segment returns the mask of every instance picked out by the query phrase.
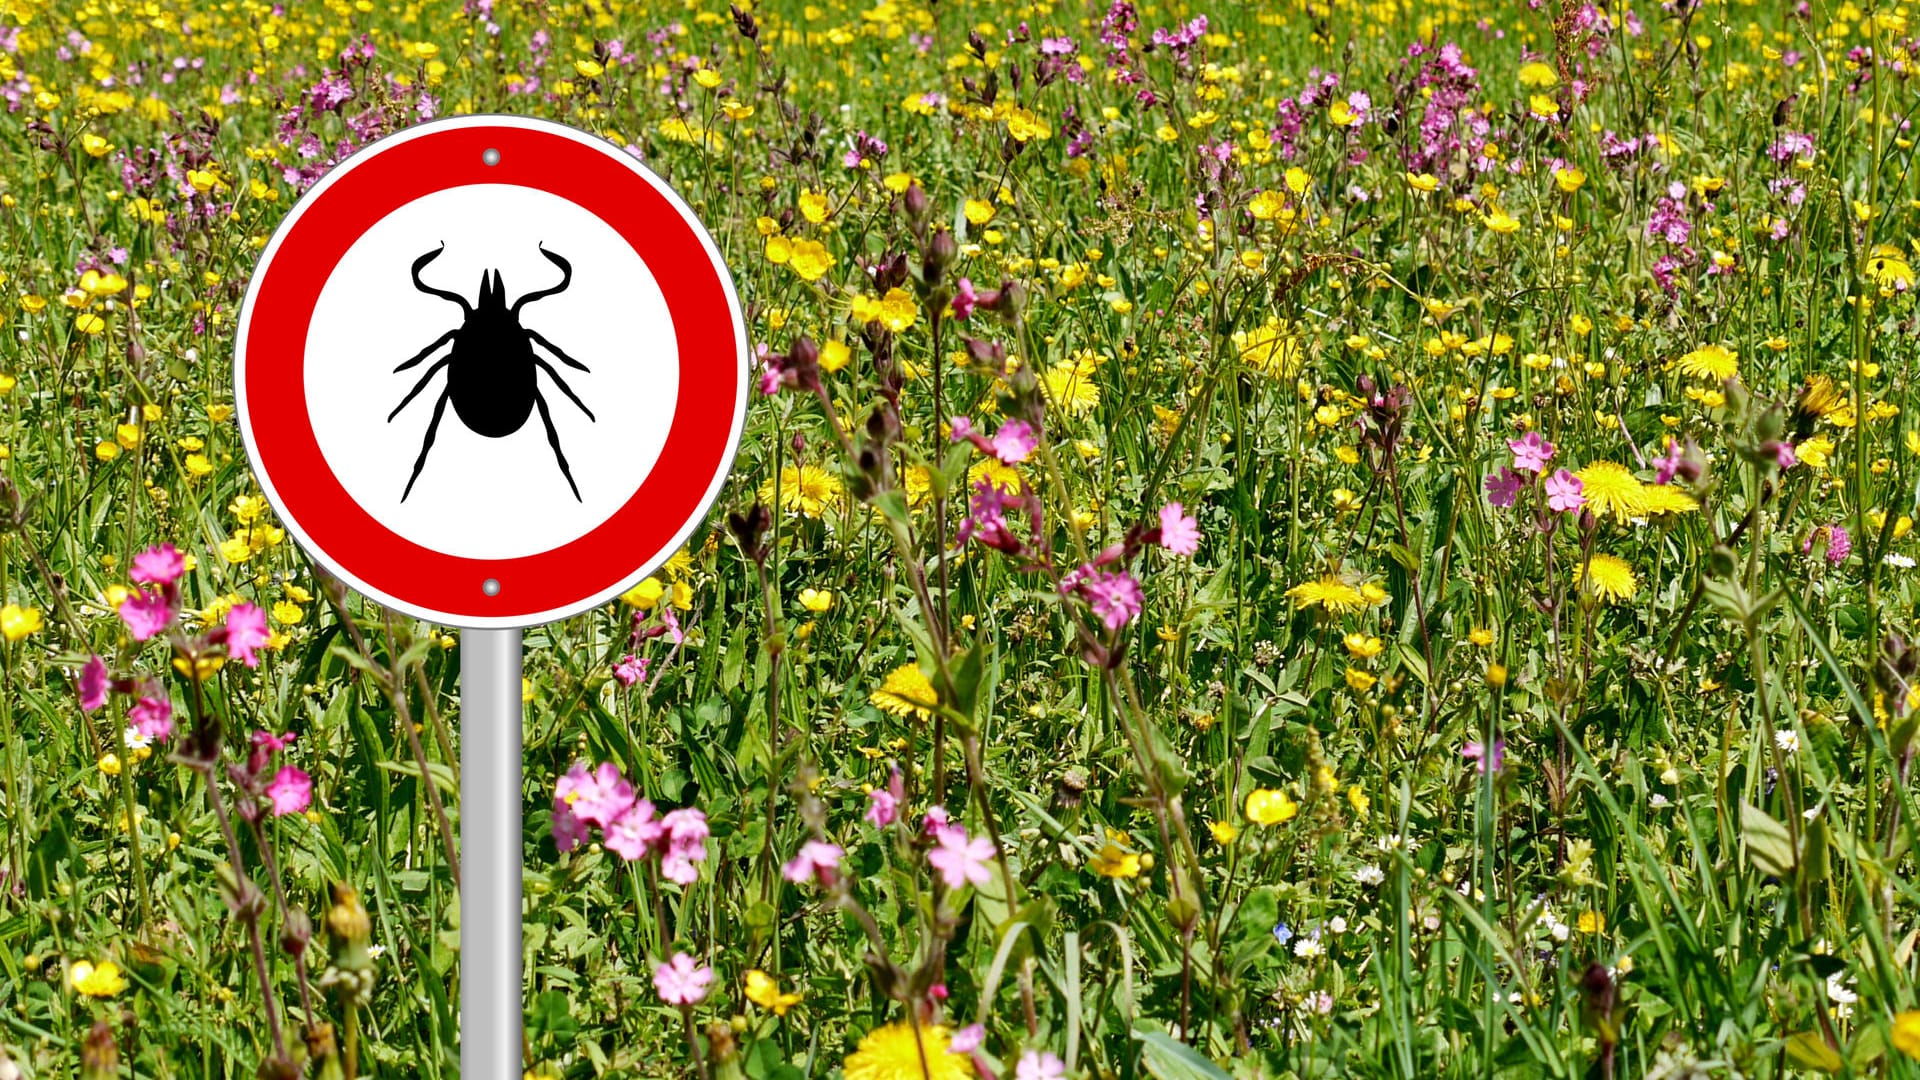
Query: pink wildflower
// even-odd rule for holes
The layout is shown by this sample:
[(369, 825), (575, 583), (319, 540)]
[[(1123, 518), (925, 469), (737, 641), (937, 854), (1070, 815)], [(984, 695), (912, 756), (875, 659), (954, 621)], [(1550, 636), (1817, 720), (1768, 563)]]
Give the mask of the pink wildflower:
[(552, 831), (557, 849), (562, 853), (570, 852), (589, 837), (589, 826), (575, 814), (571, 805), (564, 797), (556, 795), (553, 810)]
[(290, 765), (282, 768), (267, 785), (266, 792), (275, 816), (306, 812), (311, 802), (311, 778), (306, 772)]
[(106, 667), (102, 659), (97, 656), (91, 656), (79, 675), (78, 688), (80, 703), (83, 711), (91, 712), (103, 706), (108, 700), (109, 679)]
[(972, 282), (967, 278), (961, 278), (956, 293), (951, 305), (953, 317), (959, 320), (966, 320), (971, 314), (978, 299)]
[(149, 739), (162, 741), (170, 737), (173, 729), (171, 701), (163, 692), (158, 695), (144, 695), (128, 710), (128, 721), (137, 734)]
[(613, 674), (623, 687), (631, 687), (646, 679), (648, 667), (648, 659), (638, 658), (632, 654), (627, 654), (614, 666)]
[(567, 800), (576, 815), (585, 822), (607, 828), (634, 804), (635, 796), (633, 787), (622, 776), (617, 765), (606, 761), (590, 774), (584, 763), (577, 763), (561, 778), (556, 787), (557, 796)]
[(662, 822), (654, 817), (655, 808), (649, 800), (642, 798), (636, 801), (603, 830), (605, 846), (629, 862), (640, 860), (660, 841), (665, 831)]
[(1004, 464), (1015, 465), (1024, 461), (1038, 448), (1038, 438), (1032, 427), (1027, 421), (1015, 418), (1003, 423), (991, 440), (991, 447), (996, 457)]
[(1109, 630), (1118, 630), (1139, 615), (1143, 606), (1143, 595), (1139, 583), (1126, 571), (1093, 573), (1086, 575), (1078, 587), (1084, 597)]
[(894, 768), (891, 773), (888, 788), (876, 788), (868, 793), (869, 805), (864, 819), (880, 829), (890, 825), (897, 819), (899, 806), (904, 797), (904, 780), (899, 768)]
[(1586, 501), (1583, 494), (1584, 484), (1577, 476), (1563, 468), (1557, 471), (1545, 481), (1545, 489), (1551, 510), (1562, 512), (1576, 511), (1585, 506)]
[(1529, 431), (1522, 438), (1508, 441), (1508, 446), (1514, 457), (1514, 467), (1522, 471), (1536, 473), (1543, 471), (1555, 452), (1554, 444), (1542, 438), (1538, 431)]
[(703, 1000), (714, 977), (713, 969), (700, 964), (684, 952), (677, 952), (669, 963), (662, 963), (656, 967), (653, 977), (654, 984), (662, 1001), (672, 1005), (691, 1006)]
[(225, 626), (225, 641), (229, 654), (239, 659), (249, 668), (256, 667), (258, 663), (256, 650), (266, 645), (270, 638), (264, 610), (250, 603), (243, 602), (234, 606), (228, 614)]
[(978, 886), (985, 883), (991, 878), (986, 863), (997, 853), (994, 845), (986, 838), (970, 838), (964, 828), (959, 826), (948, 826), (937, 833), (935, 848), (927, 854), (930, 865), (940, 871), (948, 888), (956, 889), (970, 882)]
[(137, 583), (171, 585), (185, 572), (184, 556), (170, 543), (150, 548), (133, 558), (130, 574), (131, 580)]
[(691, 884), (698, 879), (697, 864), (706, 860), (707, 852), (703, 842), (710, 833), (704, 813), (698, 809), (684, 808), (667, 813), (661, 821), (667, 832), (667, 848), (662, 858), (662, 875), (671, 881), (684, 885)]
[(783, 865), (783, 875), (794, 884), (803, 884), (818, 878), (822, 886), (832, 887), (845, 851), (837, 845), (814, 840), (810, 840), (804, 843), (795, 857)]
[(1161, 546), (1170, 553), (1179, 556), (1193, 556), (1197, 551), (1201, 537), (1196, 517), (1186, 513), (1182, 504), (1178, 502), (1171, 502), (1159, 510)]
[(135, 641), (145, 641), (162, 632), (171, 621), (174, 614), (166, 598), (162, 593), (137, 590), (125, 597), (117, 610)]
[(1490, 474), (1485, 481), (1485, 486), (1489, 503), (1496, 508), (1510, 508), (1515, 502), (1524, 482), (1520, 474), (1511, 468), (1503, 466), (1498, 473)]

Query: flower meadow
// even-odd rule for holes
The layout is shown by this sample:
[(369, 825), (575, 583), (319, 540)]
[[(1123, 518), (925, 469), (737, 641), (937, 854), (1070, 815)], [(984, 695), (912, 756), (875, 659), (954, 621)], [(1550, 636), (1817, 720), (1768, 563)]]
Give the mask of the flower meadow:
[(365, 603), (300, 553), (247, 469), (230, 383), (234, 323), (254, 260), (292, 203), (336, 164), (382, 135), (444, 115), (510, 111), (573, 123), (644, 162), (686, 197), (734, 268), (755, 350), (746, 440), (720, 504), (683, 550), (614, 604), (524, 635), (526, 1076), (1046, 1080), (1072, 1078), (1920, 1076), (1920, 876), (1915, 377), (1920, 27), (1904, 4), (1716, 0), (939, 2), (0, 0), (0, 1078), (452, 1077), (459, 1072), (459, 636)]

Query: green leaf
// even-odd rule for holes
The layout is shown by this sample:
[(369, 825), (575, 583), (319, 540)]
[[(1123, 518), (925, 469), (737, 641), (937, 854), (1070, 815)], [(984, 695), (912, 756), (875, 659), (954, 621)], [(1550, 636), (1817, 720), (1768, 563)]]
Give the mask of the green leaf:
[(1790, 878), (1796, 865), (1796, 855), (1786, 826), (1762, 810), (1748, 803), (1743, 803), (1741, 813), (1742, 838), (1750, 861), (1760, 873), (1784, 879)]
[[(458, 789), (450, 769), (442, 762), (427, 762), (427, 771), (436, 788), (449, 795), (458, 795)], [(419, 763), (412, 761), (379, 761), (379, 767), (391, 772), (417, 779), (420, 775)]]
[(1143, 1059), (1146, 1071), (1159, 1080), (1230, 1080), (1229, 1075), (1216, 1064), (1192, 1048), (1162, 1032), (1137, 1029), (1132, 1033), (1143, 1045)]
[(1828, 1073), (1839, 1073), (1845, 1066), (1845, 1062), (1835, 1050), (1828, 1046), (1819, 1033), (1814, 1031), (1805, 1031), (1788, 1038), (1786, 1045), (1787, 1055), (1804, 1066)]

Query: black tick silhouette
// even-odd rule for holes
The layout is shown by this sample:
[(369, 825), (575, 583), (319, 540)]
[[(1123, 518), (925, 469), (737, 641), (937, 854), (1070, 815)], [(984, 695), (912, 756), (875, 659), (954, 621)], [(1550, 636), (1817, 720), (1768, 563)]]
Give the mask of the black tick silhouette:
[(412, 280), (418, 291), (455, 302), (463, 311), (464, 321), (394, 369), (395, 374), (417, 366), (440, 347), (451, 341), (451, 352), (434, 363), (388, 417), (389, 424), (446, 367), (447, 378), (401, 501), (405, 502), (422, 470), (449, 401), (463, 424), (476, 434), (497, 439), (518, 432), (537, 407), (555, 456), (577, 502), (580, 496), (537, 379), (537, 371), (543, 371), (591, 421), (598, 421), (550, 363), (532, 349), (536, 343), (569, 366), (587, 373), (588, 369), (538, 333), (519, 324), (520, 311), (527, 303), (563, 292), (570, 284), (573, 269), (567, 259), (540, 246), (540, 253), (564, 273), (559, 285), (527, 294), (507, 307), (501, 273), (483, 271), (477, 305), (471, 305), (459, 294), (429, 286), (421, 280), (421, 271), (444, 251), (444, 245), (421, 256), (412, 263)]

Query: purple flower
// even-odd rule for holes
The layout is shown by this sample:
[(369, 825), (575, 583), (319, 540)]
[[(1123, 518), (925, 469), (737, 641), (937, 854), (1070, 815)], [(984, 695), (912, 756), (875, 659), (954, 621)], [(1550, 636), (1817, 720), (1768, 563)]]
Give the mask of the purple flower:
[(1656, 460), (1656, 482), (1661, 485), (1670, 484), (1683, 461), (1681, 446), (1677, 440), (1669, 440), (1667, 452), (1664, 456)]
[(949, 1044), (949, 1053), (969, 1054), (984, 1044), (985, 1038), (984, 1026), (977, 1023), (955, 1031)]
[(642, 798), (633, 803), (610, 824), (604, 827), (604, 841), (606, 847), (630, 862), (642, 859), (659, 843), (665, 832), (665, 825), (655, 817), (655, 808), (649, 800)]
[(1139, 615), (1143, 606), (1143, 595), (1139, 583), (1126, 571), (1108, 572), (1091, 572), (1089, 568), (1082, 568), (1086, 571), (1078, 589), (1109, 630), (1118, 630)]
[(290, 765), (282, 768), (267, 785), (266, 792), (275, 816), (306, 812), (311, 802), (311, 778), (305, 771)]
[(1780, 469), (1785, 470), (1793, 468), (1798, 462), (1797, 455), (1791, 443), (1784, 440), (1777, 440), (1763, 445), (1762, 450), (1773, 455)]
[(258, 663), (256, 650), (267, 644), (270, 638), (264, 610), (253, 604), (243, 602), (234, 606), (228, 614), (225, 625), (225, 641), (229, 654), (239, 659), (249, 668), (256, 667)]
[(1826, 558), (1830, 565), (1839, 565), (1847, 559), (1852, 549), (1850, 533), (1844, 526), (1837, 524), (1830, 526), (1823, 526), (1814, 530), (1803, 544), (1803, 553), (1810, 553), (1815, 542), (1825, 534), (1826, 545)]
[(1003, 423), (991, 440), (991, 447), (996, 457), (1004, 464), (1015, 465), (1024, 461), (1038, 448), (1038, 438), (1032, 427), (1027, 421), (1015, 418)]
[(1183, 505), (1178, 502), (1171, 502), (1159, 510), (1161, 546), (1170, 553), (1179, 556), (1193, 556), (1197, 551), (1201, 537), (1196, 517), (1185, 513)]
[(803, 844), (797, 855), (783, 865), (783, 875), (794, 884), (803, 884), (818, 878), (822, 886), (832, 887), (845, 853), (840, 846), (815, 840), (809, 840)]
[(648, 659), (638, 658), (631, 654), (627, 654), (614, 666), (614, 677), (625, 687), (631, 687), (646, 679), (648, 667)]
[(669, 963), (658, 964), (653, 975), (653, 982), (662, 1001), (672, 1005), (691, 1006), (703, 1000), (714, 977), (713, 969), (699, 964), (684, 952), (677, 952)]
[(973, 283), (967, 278), (961, 278), (951, 305), (954, 318), (965, 321), (971, 314), (978, 299)]
[(78, 680), (78, 689), (81, 708), (88, 713), (104, 705), (108, 699), (109, 679), (106, 667), (102, 659), (97, 656), (91, 656), (80, 672)]
[(1583, 494), (1584, 484), (1579, 478), (1564, 468), (1557, 471), (1545, 481), (1545, 489), (1551, 510), (1562, 512), (1576, 511), (1585, 506), (1586, 501)]
[(1054, 1053), (1027, 1050), (1019, 1061), (1016, 1071), (1016, 1080), (1058, 1080), (1065, 1075), (1065, 1062)]
[(661, 821), (667, 832), (667, 848), (662, 858), (662, 875), (671, 881), (688, 886), (698, 879), (697, 864), (707, 859), (707, 852), (703, 842), (710, 833), (704, 813), (698, 809), (684, 808), (668, 813)]
[(963, 545), (970, 539), (975, 539), (991, 548), (1010, 554), (1018, 554), (1023, 548), (1023, 543), (1013, 533), (1005, 520), (1004, 512), (1009, 502), (991, 480), (983, 478), (976, 483), (969, 509), (969, 517), (961, 525), (956, 534), (956, 542)]
[(554, 800), (552, 830), (557, 849), (562, 853), (570, 852), (589, 837), (589, 826), (576, 815), (571, 806), (563, 796), (556, 795)]
[(173, 584), (185, 570), (184, 556), (170, 543), (151, 548), (133, 557), (130, 576), (133, 582), (155, 584), (165, 586)]
[(143, 695), (128, 711), (128, 720), (131, 726), (140, 736), (161, 742), (170, 737), (173, 727), (171, 718), (172, 710), (170, 699), (163, 693)]
[(902, 772), (896, 767), (891, 772), (888, 788), (874, 788), (868, 795), (869, 805), (864, 818), (878, 828), (885, 828), (897, 819), (899, 805), (904, 799), (904, 782)]
[(965, 828), (950, 824), (936, 834), (936, 846), (928, 855), (929, 864), (941, 872), (948, 889), (957, 889), (970, 882), (976, 885), (985, 884), (991, 876), (985, 864), (996, 854), (995, 846), (985, 838), (969, 838)]
[(955, 415), (950, 422), (950, 441), (957, 442), (968, 440), (975, 432), (970, 418), (966, 415)]
[(605, 828), (609, 827), (635, 804), (635, 793), (631, 784), (624, 779), (617, 765), (605, 761), (590, 774), (584, 763), (577, 763), (557, 782), (556, 795), (569, 803), (575, 814), (585, 822)]
[(1522, 438), (1508, 441), (1508, 445), (1515, 458), (1514, 467), (1525, 472), (1540, 473), (1555, 454), (1555, 448), (1552, 443), (1543, 439), (1537, 431), (1529, 431)]
[(1489, 475), (1484, 482), (1489, 503), (1496, 508), (1507, 508), (1513, 505), (1524, 483), (1522, 476), (1511, 468), (1503, 466), (1499, 472)]
[[(1479, 773), (1485, 773), (1489, 766), (1488, 756), (1482, 743), (1477, 741), (1467, 743), (1462, 752), (1463, 759), (1475, 762)], [(1502, 771), (1504, 764), (1504, 753), (1505, 743), (1503, 739), (1495, 741), (1490, 758), (1490, 766), (1496, 774)]]
[(135, 641), (145, 641), (162, 632), (173, 618), (173, 612), (166, 598), (162, 593), (136, 590), (125, 598), (119, 607), (118, 612)]

